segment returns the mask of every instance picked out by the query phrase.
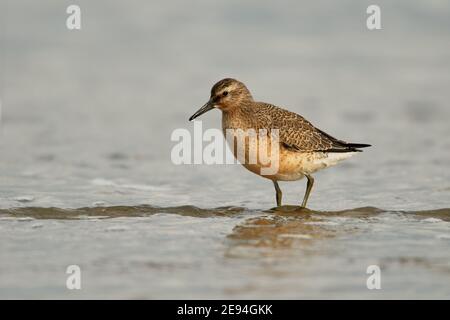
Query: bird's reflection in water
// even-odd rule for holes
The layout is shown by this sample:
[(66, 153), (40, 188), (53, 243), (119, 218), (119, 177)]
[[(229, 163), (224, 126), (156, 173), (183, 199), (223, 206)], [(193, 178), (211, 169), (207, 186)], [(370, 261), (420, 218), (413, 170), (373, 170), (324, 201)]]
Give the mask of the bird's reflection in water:
[[(371, 207), (358, 208), (339, 211), (315, 211), (295, 206), (283, 206), (267, 210), (265, 215), (250, 218), (238, 225), (233, 229), (232, 233), (228, 235), (229, 243), (229, 249), (226, 254), (227, 257), (237, 257), (254, 256), (254, 253), (265, 256), (270, 255), (277, 255), (284, 251), (286, 253), (283, 249), (301, 249), (302, 253), (306, 253), (311, 245), (316, 241), (320, 239), (332, 238), (342, 232), (355, 232), (355, 226), (347, 226), (343, 223), (336, 222), (348, 219), (367, 219), (384, 211)], [(258, 249), (251, 254), (251, 248)]]

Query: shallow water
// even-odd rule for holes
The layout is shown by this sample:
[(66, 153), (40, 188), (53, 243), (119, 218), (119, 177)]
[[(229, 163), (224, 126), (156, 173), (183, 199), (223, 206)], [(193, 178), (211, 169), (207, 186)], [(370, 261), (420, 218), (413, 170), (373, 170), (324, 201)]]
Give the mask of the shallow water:
[[(89, 298), (105, 297), (110, 298), (274, 298), (392, 298), (399, 297), (442, 298), (447, 296), (450, 271), (448, 256), (450, 209), (405, 212), (389, 211), (368, 207), (337, 211), (315, 211), (289, 206), (264, 211), (233, 207), (202, 209), (191, 206), (167, 207), (133, 206), (106, 207), (71, 209), (25, 207), (0, 211), (2, 251), (1, 261), (2, 299), (17, 296), (28, 298), (40, 297)], [(82, 290), (75, 292), (64, 289), (65, 269), (70, 264), (80, 265), (82, 272)], [(379, 265), (382, 271), (382, 289), (376, 293), (366, 288), (366, 268), (373, 264)]]
[[(102, 5), (81, 0), (83, 30), (70, 33), (65, 27), (65, 3), (16, 1), (0, 4), (0, 98), (2, 102), (0, 145), (0, 298), (450, 298), (450, 169), (450, 92), (450, 5), (445, 1), (402, 1), (379, 1), (385, 23), (381, 31), (369, 32), (364, 25), (366, 3), (359, 1), (317, 1), (313, 4), (286, 1), (277, 5), (259, 2), (216, 4), (201, 0), (186, 9), (181, 1), (158, 3), (111, 2)], [(245, 81), (256, 99), (272, 102), (299, 113), (333, 136), (354, 142), (371, 143), (373, 147), (334, 168), (318, 173), (307, 210), (296, 207), (303, 195), (306, 181), (280, 184), (286, 206), (274, 210), (275, 198), (272, 184), (236, 165), (174, 165), (170, 160), (172, 130), (179, 128), (194, 129), (186, 119), (207, 100), (212, 83), (228, 75)], [(82, 290), (66, 290), (66, 267), (75, 263), (82, 269)], [(378, 265), (381, 269), (381, 290), (367, 290), (367, 266)], [(220, 127), (220, 114), (213, 111), (201, 117), (204, 127)]]

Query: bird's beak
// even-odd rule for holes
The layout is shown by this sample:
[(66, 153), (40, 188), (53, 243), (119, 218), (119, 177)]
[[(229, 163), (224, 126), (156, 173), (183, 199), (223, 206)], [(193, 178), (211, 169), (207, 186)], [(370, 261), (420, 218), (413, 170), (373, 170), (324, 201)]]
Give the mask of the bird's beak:
[(203, 114), (213, 109), (214, 109), (214, 103), (211, 98), (210, 100), (197, 111), (189, 118), (189, 121), (191, 121)]

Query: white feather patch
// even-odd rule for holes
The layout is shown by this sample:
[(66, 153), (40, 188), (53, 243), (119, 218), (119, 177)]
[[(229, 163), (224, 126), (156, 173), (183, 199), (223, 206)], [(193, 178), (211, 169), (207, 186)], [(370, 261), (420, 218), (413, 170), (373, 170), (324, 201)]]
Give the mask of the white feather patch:
[(358, 152), (347, 152), (343, 153), (327, 153), (326, 157), (315, 159), (315, 164), (321, 167), (328, 167), (336, 165), (337, 163), (341, 161), (349, 158), (356, 154)]

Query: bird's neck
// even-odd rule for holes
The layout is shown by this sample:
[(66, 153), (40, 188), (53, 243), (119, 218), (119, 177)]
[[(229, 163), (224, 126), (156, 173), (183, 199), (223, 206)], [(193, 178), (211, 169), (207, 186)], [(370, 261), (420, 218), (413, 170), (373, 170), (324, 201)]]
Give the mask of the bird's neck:
[(251, 116), (254, 114), (253, 106), (251, 102), (244, 102), (237, 107), (227, 110), (222, 111), (222, 127), (225, 131), (225, 129), (233, 129), (242, 128), (240, 129), (252, 128), (252, 124), (250, 120), (254, 117)]

